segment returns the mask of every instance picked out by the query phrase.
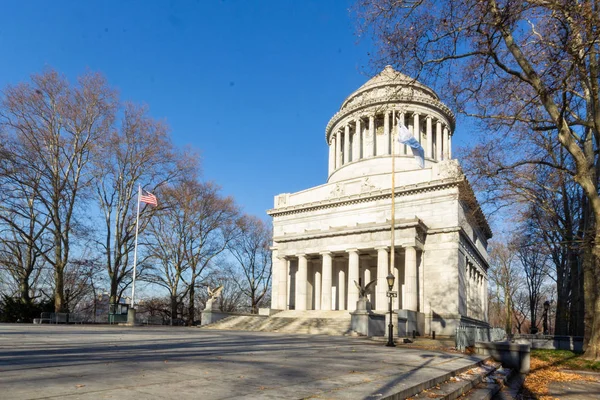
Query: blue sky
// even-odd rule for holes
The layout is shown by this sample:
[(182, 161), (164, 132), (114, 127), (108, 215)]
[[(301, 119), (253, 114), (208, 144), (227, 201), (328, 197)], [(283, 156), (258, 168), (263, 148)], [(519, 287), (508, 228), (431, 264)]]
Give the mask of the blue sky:
[(327, 149), (324, 137), (324, 129), (329, 119), (338, 109), (345, 97), (365, 82), (374, 71), (369, 66), (368, 51), (374, 51), (367, 39), (359, 42), (355, 32), (355, 21), (349, 10), (353, 1), (331, 1), (248, 0), (242, 1), (26, 1), (4, 4), (0, 19), (0, 46), (3, 56), (0, 62), (0, 87), (27, 80), (30, 75), (51, 66), (72, 79), (88, 69), (102, 72), (111, 84), (119, 89), (122, 99), (147, 104), (153, 116), (168, 121), (174, 141), (181, 146), (190, 145), (201, 152), (203, 179), (214, 180), (223, 187), (223, 193), (233, 195), (246, 212), (266, 219), (265, 211), (273, 206), (273, 195), (284, 192), (293, 192), (324, 183), (327, 177)]

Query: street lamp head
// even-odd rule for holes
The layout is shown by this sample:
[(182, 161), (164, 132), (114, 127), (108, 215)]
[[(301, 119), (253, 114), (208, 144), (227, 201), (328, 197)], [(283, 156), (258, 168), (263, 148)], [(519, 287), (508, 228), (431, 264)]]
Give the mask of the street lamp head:
[(389, 289), (391, 292), (393, 289), (395, 279), (394, 275), (390, 273), (386, 278)]

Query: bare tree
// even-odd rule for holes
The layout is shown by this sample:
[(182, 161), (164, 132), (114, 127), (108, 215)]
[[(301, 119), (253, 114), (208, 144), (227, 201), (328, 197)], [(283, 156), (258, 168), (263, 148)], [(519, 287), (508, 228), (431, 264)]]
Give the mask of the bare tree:
[(542, 290), (546, 279), (548, 275), (548, 255), (544, 253), (543, 249), (535, 239), (530, 237), (522, 237), (517, 246), (517, 255), (521, 264), (524, 273), (529, 311), (529, 317), (531, 321), (531, 327), (537, 330), (538, 324), (537, 312), (543, 302), (542, 295)]
[(584, 230), (586, 256), (583, 264), (584, 294), (586, 307), (585, 358), (600, 360), (600, 240), (600, 203), (599, 186), (600, 164), (599, 148), (600, 140), (600, 42), (598, 38), (600, 15), (596, 1), (445, 0), (441, 1), (385, 0), (359, 0), (359, 15), (380, 46), (382, 59), (391, 60), (401, 69), (434, 86), (442, 79), (447, 83), (441, 89), (442, 95), (454, 100), (455, 109), (481, 120), (489, 137), (496, 135), (498, 145), (509, 146), (518, 145), (519, 134), (534, 132), (539, 137), (545, 137), (568, 153), (572, 160), (572, 168), (556, 165), (539, 154), (525, 154), (514, 152), (513, 167), (529, 164), (546, 165), (565, 171), (582, 189), (587, 199), (587, 224)]
[(189, 180), (173, 186), (164, 187), (160, 192), (161, 198), (167, 206), (151, 220), (147, 246), (149, 255), (158, 265), (146, 279), (167, 289), (171, 299), (172, 318), (176, 318), (177, 310), (184, 298), (188, 295), (188, 323), (193, 325), (195, 313), (195, 290), (203, 276), (209, 272), (209, 268), (217, 256), (223, 252), (235, 232), (234, 222), (238, 212), (232, 198), (220, 196), (218, 186), (211, 182), (205, 183)]
[(513, 323), (515, 306), (514, 306), (516, 294), (520, 287), (520, 281), (516, 255), (514, 249), (509, 244), (503, 243), (497, 243), (491, 250), (489, 275), (491, 282), (491, 290), (495, 290), (498, 298), (502, 302), (505, 314), (504, 318), (505, 328), (507, 333), (513, 332)]
[(115, 92), (109, 88), (101, 74), (87, 73), (78, 78), (76, 85), (72, 85), (54, 70), (48, 70), (39, 75), (32, 75), (31, 82), (7, 87), (0, 105), (0, 123), (14, 143), (11, 154), (17, 168), (28, 171), (28, 175), (37, 176), (39, 180), (19, 182), (28, 186), (40, 207), (51, 221), (47, 228), (51, 237), (53, 249), (52, 254), (40, 253), (54, 270), (55, 290), (54, 296), (56, 312), (64, 310), (64, 272), (69, 262), (71, 247), (71, 238), (77, 207), (82, 198), (83, 190), (90, 185), (91, 175), (88, 168), (93, 154), (93, 146), (107, 135), (113, 121), (116, 101)]
[[(176, 150), (170, 140), (166, 125), (148, 116), (147, 109), (127, 102), (124, 107), (119, 129), (111, 133), (97, 150), (98, 155), (95, 159), (94, 168), (96, 197), (103, 215), (104, 222), (103, 239), (98, 242), (105, 257), (105, 266), (110, 282), (110, 303), (119, 302), (122, 292), (130, 285), (133, 266), (130, 259), (134, 245), (138, 183), (153, 192), (158, 187), (186, 176), (194, 176), (198, 167), (197, 156)], [(139, 228), (139, 232), (143, 233), (152, 214), (161, 208), (142, 207)]]
[(245, 278), (243, 281), (236, 280), (239, 289), (247, 296), (251, 303), (252, 313), (258, 313), (258, 308), (270, 288), (271, 276), (271, 252), (269, 247), (272, 242), (272, 233), (268, 226), (261, 219), (251, 216), (246, 215), (238, 220), (237, 224), (240, 234), (229, 244), (229, 249), (236, 261)]

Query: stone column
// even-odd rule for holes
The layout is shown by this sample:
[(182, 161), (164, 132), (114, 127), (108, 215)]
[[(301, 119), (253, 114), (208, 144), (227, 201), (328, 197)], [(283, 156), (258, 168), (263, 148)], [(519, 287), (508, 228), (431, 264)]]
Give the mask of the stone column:
[(335, 134), (335, 138), (336, 148), (335, 153), (336, 151), (336, 161), (335, 166), (336, 164), (336, 169), (339, 169), (342, 165), (342, 159), (341, 138), (341, 131), (337, 130)]
[(296, 291), (295, 309), (301, 311), (306, 310), (307, 306), (307, 300), (306, 296), (307, 292), (307, 259), (305, 254), (297, 254), (298, 260), (298, 270), (296, 276)]
[[(366, 285), (371, 282), (371, 272), (369, 268), (367, 266), (364, 271), (363, 281), (363, 285)], [(369, 298), (369, 301), (372, 301), (370, 293), (367, 297)]]
[(426, 130), (427, 142), (426, 153), (426, 157), (430, 159), (433, 159), (433, 137), (432, 124), (432, 120), (431, 116), (427, 116), (426, 119)]
[(451, 159), (452, 157), (452, 133), (449, 132), (448, 137), (448, 159)]
[(344, 130), (344, 148), (343, 161), (344, 165), (350, 162), (351, 161), (350, 152), (350, 133), (349, 126), (350, 125), (346, 124)]
[(339, 310), (346, 310), (346, 287), (345, 289), (346, 283), (346, 273), (344, 269), (345, 268), (341, 268), (338, 273), (338, 300)]
[(315, 271), (314, 280), (314, 309), (316, 310), (320, 310), (321, 308), (321, 272), (319, 271)]
[(416, 139), (421, 143), (423, 142), (422, 137), (420, 130), (420, 117), (419, 113), (414, 112), (416, 113), (413, 113), (413, 134)]
[(438, 120), (436, 123), (436, 160), (441, 162), (442, 158), (442, 126), (441, 121)]
[(484, 297), (484, 320), (489, 323), (488, 308), (488, 280), (485, 276), (484, 279), (483, 285)]
[(382, 154), (391, 154), (390, 147), (391, 143), (390, 126), (390, 120), (389, 122), (390, 115), (390, 111), (386, 111), (384, 115), (384, 130), (383, 134), (384, 138), (384, 148)]
[(332, 256), (330, 252), (322, 252), (322, 272), (321, 295), (322, 298), (321, 303), (321, 309), (327, 311), (332, 310)]
[[(395, 309), (399, 309), (400, 307), (400, 284), (399, 269), (393, 265), (392, 269), (393, 272), (392, 272), (395, 277), (394, 285), (393, 289), (397, 294), (398, 292), (398, 297), (394, 298), (393, 299), (393, 308)], [(396, 254), (395, 261), (398, 260), (398, 256)]]
[(357, 128), (356, 121), (354, 121), (355, 123), (354, 131), (352, 134), (352, 144), (351, 149), (352, 161), (357, 161), (360, 159), (361, 149), (361, 144), (360, 133), (358, 129)]
[(356, 159), (366, 158), (365, 157), (365, 150), (364, 145), (365, 147), (365, 141), (362, 132), (361, 121), (360, 117), (358, 118), (357, 118), (355, 123), (356, 127), (356, 135), (358, 135), (359, 140), (359, 144), (358, 146), (360, 150), (359, 151), (359, 158)]
[(406, 305), (405, 303), (402, 308), (413, 311), (417, 311), (418, 304), (417, 291), (418, 286), (417, 283), (417, 255), (415, 247), (410, 246), (405, 248), (405, 297)]
[(353, 312), (356, 308), (356, 304), (358, 300), (359, 296), (358, 289), (355, 284), (355, 281), (359, 283), (359, 257), (357, 249), (351, 249), (347, 250), (349, 255), (348, 272), (348, 281), (347, 285), (348, 289), (348, 310)]
[(372, 157), (374, 154), (375, 143), (374, 126), (374, 116), (372, 115), (370, 116), (369, 117), (369, 125), (367, 137), (365, 141), (365, 150), (366, 150), (363, 154), (365, 158)]
[(328, 174), (331, 175), (335, 169), (335, 143), (333, 137), (329, 145), (329, 157), (328, 170)]
[(278, 301), (278, 305), (279, 309), (286, 310), (288, 305), (288, 289), (287, 291), (288, 283), (288, 271), (287, 260), (283, 257), (279, 257), (275, 259), (277, 260), (279, 273), (278, 272), (279, 284), (279, 289), (278, 294), (279, 298)]
[(448, 146), (449, 141), (448, 138), (448, 128), (445, 126), (444, 125), (443, 132), (443, 159), (445, 160), (449, 159)]
[(388, 254), (387, 247), (376, 247), (377, 253), (377, 275), (376, 294), (376, 298), (375, 305), (377, 310), (385, 310), (387, 307), (387, 299), (386, 292), (388, 291), (386, 278), (389, 272), (388, 267)]
[[(272, 276), (271, 278), (272, 282), (271, 305), (271, 309), (280, 309), (279, 304), (279, 266), (277, 262), (273, 262), (271, 267), (272, 269)], [(272, 252), (272, 260), (277, 260), (277, 250), (273, 249)]]
[[(408, 149), (406, 145), (402, 145), (396, 141), (395, 146), (395, 150), (396, 148), (395, 154), (400, 154), (404, 155), (408, 154)], [(405, 113), (400, 113), (399, 116), (399, 124), (406, 127), (405, 117)]]

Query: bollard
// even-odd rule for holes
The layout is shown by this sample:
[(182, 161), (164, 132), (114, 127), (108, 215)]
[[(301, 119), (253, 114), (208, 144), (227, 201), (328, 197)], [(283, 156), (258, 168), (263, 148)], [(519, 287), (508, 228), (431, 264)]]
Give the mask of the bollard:
[(412, 338), (415, 339), (416, 337), (416, 330), (413, 330), (412, 333)]
[(435, 331), (432, 331), (432, 339), (435, 340)]

